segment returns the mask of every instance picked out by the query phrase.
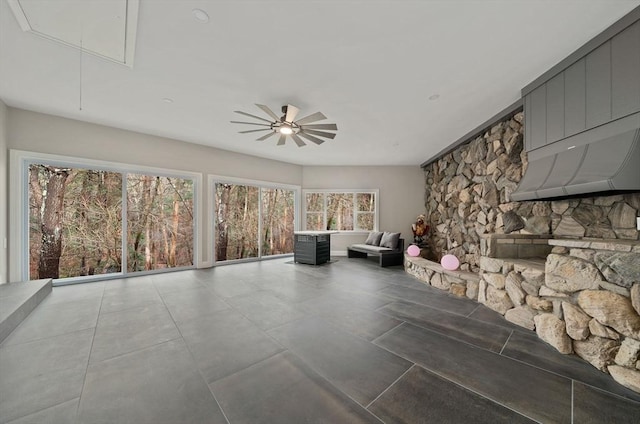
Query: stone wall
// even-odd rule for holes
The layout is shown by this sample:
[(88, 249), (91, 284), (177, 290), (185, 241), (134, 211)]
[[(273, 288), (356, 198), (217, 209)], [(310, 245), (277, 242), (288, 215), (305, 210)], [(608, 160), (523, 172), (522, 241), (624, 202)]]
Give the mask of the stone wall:
[(554, 248), (542, 264), (527, 260), (481, 257), (481, 277), (477, 301), (504, 315), (505, 319), (530, 330), (535, 330), (539, 337), (564, 354), (574, 353), (602, 371), (610, 373), (618, 382), (640, 393), (640, 243), (633, 241), (604, 241), (563, 239), (553, 239), (548, 242)]
[(591, 237), (596, 238), (638, 240), (639, 236), (635, 221), (640, 209), (640, 193), (599, 197), (588, 197), (551, 201), (511, 202), (510, 195), (517, 187), (527, 165), (527, 156), (523, 149), (523, 113), (517, 113), (512, 117), (496, 124), (488, 131), (425, 167), (426, 187), (425, 203), (427, 220), (432, 230), (428, 241), (431, 260), (438, 261), (442, 255), (449, 253), (456, 255), (460, 260), (462, 270), (478, 271), (480, 263), (480, 241), (483, 234), (501, 233), (537, 234), (567, 237)]
[[(545, 241), (550, 252), (545, 259), (520, 258), (516, 257), (504, 258), (485, 256), (492, 249), (486, 249), (480, 257), (480, 273), (445, 270), (437, 263), (418, 257), (405, 256), (405, 270), (422, 281), (456, 296), (470, 298), (503, 315), (506, 320), (532, 331), (563, 354), (575, 354), (603, 372), (609, 373), (619, 383), (640, 393), (640, 242), (627, 240), (545, 239), (540, 236), (530, 236), (530, 241)], [(519, 235), (513, 238), (521, 241), (527, 238)], [(486, 237), (504, 241), (502, 237)]]

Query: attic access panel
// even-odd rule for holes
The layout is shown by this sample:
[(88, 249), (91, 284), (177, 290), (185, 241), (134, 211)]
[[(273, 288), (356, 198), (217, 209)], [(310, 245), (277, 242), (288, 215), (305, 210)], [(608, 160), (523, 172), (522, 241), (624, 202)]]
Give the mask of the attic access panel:
[(105, 59), (129, 66), (133, 64), (138, 15), (139, 0), (57, 0), (53, 1), (31, 0), (7, 0), (18, 22), (23, 30), (37, 35), (78, 49)]

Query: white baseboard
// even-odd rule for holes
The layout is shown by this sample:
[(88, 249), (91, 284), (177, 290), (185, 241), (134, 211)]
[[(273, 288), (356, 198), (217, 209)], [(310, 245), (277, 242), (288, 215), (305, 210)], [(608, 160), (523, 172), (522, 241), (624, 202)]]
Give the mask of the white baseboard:
[(330, 254), (330, 256), (342, 256), (346, 257), (347, 255), (347, 251), (331, 251)]

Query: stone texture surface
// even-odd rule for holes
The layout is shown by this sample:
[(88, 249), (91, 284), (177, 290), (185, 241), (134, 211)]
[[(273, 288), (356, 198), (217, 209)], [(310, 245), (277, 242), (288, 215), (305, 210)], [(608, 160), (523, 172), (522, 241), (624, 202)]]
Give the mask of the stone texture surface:
[(540, 338), (551, 345), (563, 354), (568, 354), (572, 352), (572, 347), (571, 340), (567, 334), (565, 328), (565, 323), (554, 315), (549, 313), (544, 313), (534, 317), (535, 327), (537, 333)]
[(552, 301), (535, 296), (527, 295), (525, 300), (527, 305), (533, 309), (545, 312), (549, 312), (553, 310), (553, 305)]
[(506, 282), (505, 287), (508, 294), (511, 300), (514, 305), (522, 305), (525, 301), (527, 293), (522, 288), (523, 279), (518, 272), (513, 271), (508, 274), (506, 278)]
[(536, 312), (530, 308), (526, 306), (519, 306), (509, 310), (505, 314), (505, 319), (515, 324), (533, 331), (535, 327), (534, 317), (536, 316)]
[(550, 254), (547, 258), (545, 269), (546, 269), (545, 285), (555, 290), (568, 293), (572, 293), (578, 291), (588, 289), (597, 289), (599, 286), (598, 282), (602, 279), (599, 271), (596, 266), (584, 260), (564, 255)]
[(466, 285), (462, 284), (454, 283), (452, 283), (449, 291), (452, 294), (459, 297), (464, 297), (466, 294)]
[(640, 254), (635, 253), (613, 252), (602, 251), (596, 253), (594, 257), (595, 263), (602, 274), (608, 281), (623, 287), (630, 288), (636, 282), (640, 282)]
[(584, 237), (586, 232), (585, 228), (573, 218), (569, 216), (564, 216), (554, 231), (554, 235), (558, 236), (579, 237)]
[(635, 283), (632, 287), (630, 291), (630, 298), (632, 305), (632, 306), (637, 313), (640, 314), (640, 283)]
[(612, 364), (618, 348), (619, 347), (619, 343), (613, 340), (608, 339), (595, 336), (592, 336), (583, 341), (573, 341), (573, 347), (576, 354), (577, 355), (602, 371), (606, 371), (608, 365)]
[(475, 281), (468, 281), (466, 285), (466, 294), (467, 298), (474, 300), (478, 299), (479, 286), (479, 282)]
[(502, 272), (503, 260), (486, 257), (485, 255), (480, 258), (480, 269), (484, 271), (493, 273), (497, 273)]
[(574, 340), (585, 340), (590, 335), (589, 324), (591, 317), (586, 314), (574, 305), (568, 302), (562, 302), (562, 308), (565, 321), (567, 334)]
[(544, 271), (532, 268), (527, 268), (521, 272), (522, 277), (529, 283), (540, 286), (544, 283), (545, 279), (545, 275)]
[(616, 365), (612, 365), (607, 368), (612, 377), (619, 383), (628, 388), (637, 392), (640, 392), (640, 370), (634, 370)]
[(622, 343), (615, 357), (615, 363), (618, 365), (628, 367), (634, 367), (639, 358), (640, 352), (640, 341), (630, 338), (625, 338)]
[(596, 336), (607, 338), (614, 340), (619, 340), (621, 335), (609, 327), (605, 326), (597, 321), (594, 317), (589, 323), (589, 329), (590, 333)]
[(490, 285), (497, 289), (504, 289), (505, 287), (506, 277), (502, 274), (485, 272), (484, 274), (483, 272), (482, 278)]
[(525, 225), (523, 218), (513, 211), (508, 211), (503, 215), (503, 219), (504, 233), (509, 234), (515, 231), (523, 229)]
[(632, 306), (630, 300), (623, 296), (610, 292), (602, 290), (585, 290), (578, 294), (578, 305), (589, 315), (595, 318), (602, 324), (612, 327), (618, 332), (626, 336), (636, 339), (640, 339), (640, 317)]
[(546, 286), (542, 286), (539, 290), (538, 295), (542, 297), (568, 297), (568, 294), (559, 292), (552, 289)]
[(636, 223), (635, 222), (637, 214), (636, 210), (625, 202), (620, 201), (614, 204), (608, 217), (611, 223), (612, 228), (617, 229), (631, 229), (635, 228)]
[(486, 294), (486, 299), (484, 303), (486, 306), (503, 315), (510, 309), (514, 307), (506, 291), (497, 289), (492, 286), (487, 285)]

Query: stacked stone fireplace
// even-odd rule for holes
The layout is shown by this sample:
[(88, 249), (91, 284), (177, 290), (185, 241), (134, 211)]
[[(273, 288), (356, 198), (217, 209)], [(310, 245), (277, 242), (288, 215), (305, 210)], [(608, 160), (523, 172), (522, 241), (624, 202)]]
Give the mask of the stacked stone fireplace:
[[(516, 188), (528, 163), (523, 147), (522, 113), (518, 113), (492, 126), (483, 134), (425, 167), (426, 187), (426, 215), (432, 230), (428, 240), (428, 258), (405, 257), (405, 270), (423, 281), (458, 296), (466, 296), (504, 315), (505, 319), (537, 333), (539, 337), (564, 354), (575, 354), (631, 389), (640, 392), (640, 242), (635, 220), (640, 214), (640, 193), (595, 195), (550, 201), (510, 202), (510, 195)], [(443, 254), (454, 254), (460, 259), (461, 267), (456, 271), (444, 270), (438, 263)]]

